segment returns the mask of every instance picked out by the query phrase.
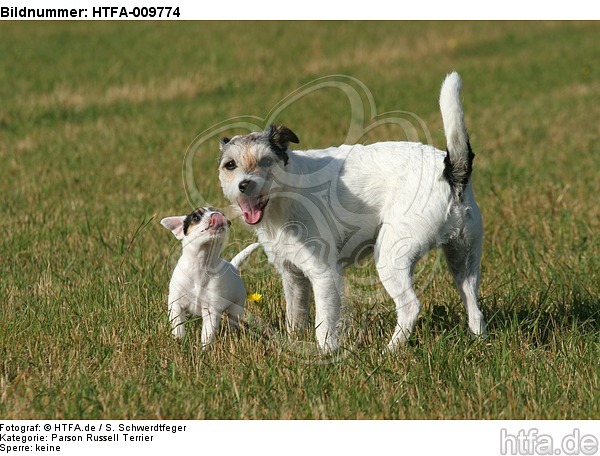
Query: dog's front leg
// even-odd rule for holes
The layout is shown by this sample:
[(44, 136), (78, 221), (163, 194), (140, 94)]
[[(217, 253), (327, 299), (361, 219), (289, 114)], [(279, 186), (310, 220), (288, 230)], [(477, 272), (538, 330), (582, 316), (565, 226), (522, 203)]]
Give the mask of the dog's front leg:
[(315, 306), (316, 310), (315, 315), (316, 337), (319, 348), (325, 353), (330, 353), (336, 351), (339, 347), (339, 336), (338, 338), (343, 289), (343, 278), (340, 271), (326, 271), (325, 273), (311, 275), (311, 281), (315, 298)]
[(309, 306), (311, 293), (311, 284), (309, 279), (297, 268), (290, 264), (286, 264), (281, 270), (284, 294), (286, 302), (286, 328), (289, 335), (306, 328), (308, 325)]

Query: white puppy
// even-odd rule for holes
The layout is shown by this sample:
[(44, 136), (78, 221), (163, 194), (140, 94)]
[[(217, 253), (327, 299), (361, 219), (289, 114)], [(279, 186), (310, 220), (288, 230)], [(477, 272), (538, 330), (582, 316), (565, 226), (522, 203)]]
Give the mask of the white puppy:
[(175, 268), (169, 287), (168, 309), (173, 335), (180, 340), (185, 335), (185, 323), (187, 315), (202, 316), (202, 329), (201, 340), (204, 347), (213, 342), (220, 327), (223, 313), (227, 313), (230, 325), (236, 327), (243, 314), (246, 296), (244, 284), (237, 271), (242, 262), (258, 247), (258, 243), (251, 244), (232, 259), (230, 263), (219, 257), (229, 222), (217, 209), (201, 207), (186, 216), (167, 217), (161, 220), (161, 224), (172, 232), (176, 238), (182, 241), (182, 254)]
[(451, 73), (444, 82), (441, 90), (440, 105), (447, 143), (447, 152), (420, 143), (402, 142), (385, 142), (368, 145), (343, 145), (322, 150), (288, 151), (289, 142), (299, 143), (297, 136), (287, 127), (272, 125), (264, 131), (222, 139), (219, 177), (225, 196), (239, 207), (247, 224), (253, 226), (270, 260), (282, 275), (285, 298), (288, 332), (306, 325), (311, 289), (314, 294), (316, 311), (315, 318), (317, 343), (324, 352), (339, 348), (338, 331), (343, 288), (343, 269), (373, 251), (380, 280), (394, 301), (397, 313), (397, 325), (388, 346), (391, 350), (406, 341), (414, 327), (421, 307), (413, 288), (411, 275), (416, 262), (433, 247), (442, 247), (468, 313), (470, 331), (479, 336), (485, 333), (485, 324), (477, 300), (483, 229), (480, 212), (474, 198), (470, 179), (473, 156), (466, 131), (460, 99), (461, 79), (457, 73)]

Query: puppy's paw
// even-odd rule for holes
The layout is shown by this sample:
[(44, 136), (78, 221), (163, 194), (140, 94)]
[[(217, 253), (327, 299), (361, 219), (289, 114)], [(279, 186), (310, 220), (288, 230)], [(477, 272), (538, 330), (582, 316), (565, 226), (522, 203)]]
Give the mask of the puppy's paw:
[(185, 334), (185, 329), (183, 325), (184, 324), (180, 324), (176, 326), (175, 326), (172, 331), (172, 335), (175, 340), (180, 341), (182, 340)]

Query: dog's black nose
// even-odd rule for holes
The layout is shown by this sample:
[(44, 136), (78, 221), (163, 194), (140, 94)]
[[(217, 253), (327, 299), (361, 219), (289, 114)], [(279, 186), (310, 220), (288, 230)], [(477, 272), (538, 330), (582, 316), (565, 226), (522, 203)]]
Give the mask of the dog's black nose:
[(249, 180), (244, 180), (239, 183), (238, 187), (241, 193), (245, 193), (252, 182)]

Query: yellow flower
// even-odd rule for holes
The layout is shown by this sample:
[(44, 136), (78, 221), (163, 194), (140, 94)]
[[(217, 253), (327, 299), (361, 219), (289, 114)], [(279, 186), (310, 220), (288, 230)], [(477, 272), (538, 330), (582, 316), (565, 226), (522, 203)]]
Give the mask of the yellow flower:
[(263, 295), (258, 293), (253, 293), (249, 295), (248, 296), (248, 300), (252, 301), (253, 302), (259, 302), (262, 298)]

